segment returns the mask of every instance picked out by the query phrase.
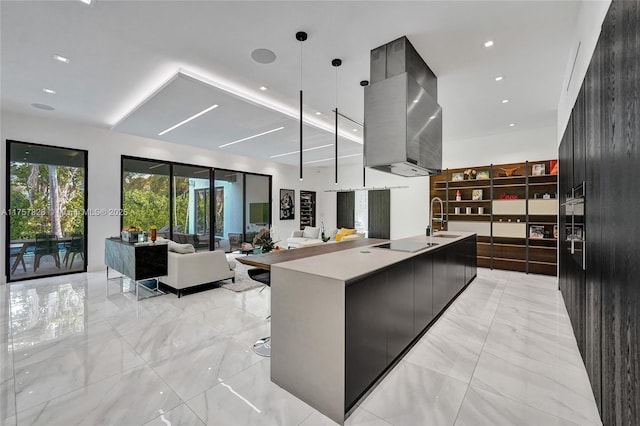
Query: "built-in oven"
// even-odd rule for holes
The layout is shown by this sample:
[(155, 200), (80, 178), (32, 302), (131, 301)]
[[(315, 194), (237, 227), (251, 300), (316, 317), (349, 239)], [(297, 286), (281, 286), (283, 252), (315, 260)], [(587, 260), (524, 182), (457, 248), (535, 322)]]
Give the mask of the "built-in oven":
[(565, 239), (562, 243), (565, 249), (568, 250), (574, 260), (581, 266), (583, 270), (586, 270), (586, 240), (585, 217), (585, 190), (586, 182), (581, 182), (583, 183), (571, 189), (567, 195), (565, 203), (562, 206), (564, 211), (566, 230), (565, 235)]

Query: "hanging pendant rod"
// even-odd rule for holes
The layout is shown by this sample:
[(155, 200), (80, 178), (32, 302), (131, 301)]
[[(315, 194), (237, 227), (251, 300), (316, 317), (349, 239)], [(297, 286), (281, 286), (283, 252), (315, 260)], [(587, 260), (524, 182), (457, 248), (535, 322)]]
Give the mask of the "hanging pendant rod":
[(303, 71), (302, 54), (302, 44), (308, 37), (307, 33), (303, 31), (298, 31), (295, 36), (300, 43), (300, 90), (299, 94), (300, 110), (300, 119), (299, 138), (300, 136), (299, 145), (299, 178), (301, 182), (303, 179), (303, 125), (303, 94), (302, 75)]
[(409, 188), (409, 186), (386, 186), (384, 187), (379, 187), (359, 188), (337, 189), (332, 189), (326, 190), (323, 192), (342, 192), (361, 191), (378, 190), (399, 189)]
[(336, 113), (340, 116), (352, 122), (357, 125), (364, 127), (363, 123), (361, 123), (343, 114), (338, 112), (336, 107), (336, 109), (332, 110), (332, 112)]
[(339, 135), (338, 120), (339, 116), (338, 107), (338, 68), (342, 63), (341, 59), (336, 58), (332, 60), (331, 64), (335, 68), (336, 74), (335, 78), (336, 88), (335, 98), (336, 106), (334, 111), (335, 113), (335, 137), (334, 148), (335, 154), (334, 165), (335, 169), (334, 173), (334, 184), (338, 186), (338, 149)]

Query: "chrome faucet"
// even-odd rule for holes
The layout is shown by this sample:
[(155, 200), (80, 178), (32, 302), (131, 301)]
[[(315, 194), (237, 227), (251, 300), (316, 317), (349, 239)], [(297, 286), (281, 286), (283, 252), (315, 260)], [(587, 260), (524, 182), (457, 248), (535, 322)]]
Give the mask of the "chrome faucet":
[[(440, 230), (443, 230), (444, 224), (444, 220), (443, 203), (442, 199), (438, 197), (434, 197), (431, 201), (430, 210), (430, 225), (433, 232), (435, 232), (435, 229), (433, 225), (434, 220), (440, 222)], [(435, 200), (436, 201), (438, 201), (440, 205), (440, 219), (435, 219), (434, 216), (433, 209)]]

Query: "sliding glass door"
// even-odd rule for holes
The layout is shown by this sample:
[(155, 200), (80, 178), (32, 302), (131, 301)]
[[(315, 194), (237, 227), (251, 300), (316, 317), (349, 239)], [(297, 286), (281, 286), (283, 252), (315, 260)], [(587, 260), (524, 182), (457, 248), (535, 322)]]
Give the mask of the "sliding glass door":
[(270, 176), (249, 174), (245, 174), (246, 185), (245, 198), (245, 240), (251, 242), (256, 234), (262, 229), (269, 229), (271, 221), (270, 209), (271, 205), (270, 201), (271, 195), (271, 180)]
[[(209, 168), (181, 165), (173, 165), (173, 240), (180, 243), (190, 243), (198, 250), (210, 250), (211, 214)], [(214, 245), (217, 249), (220, 244), (220, 239), (214, 239)]]
[(86, 271), (86, 218), (87, 200), (86, 195), (87, 151), (48, 146), (7, 140), (7, 209), (6, 274), (10, 282), (19, 280)]
[(214, 207), (215, 235), (222, 240), (224, 250), (228, 252), (239, 250), (245, 240), (243, 232), (244, 212), (243, 208), (244, 192), (244, 173), (217, 169), (214, 172)]

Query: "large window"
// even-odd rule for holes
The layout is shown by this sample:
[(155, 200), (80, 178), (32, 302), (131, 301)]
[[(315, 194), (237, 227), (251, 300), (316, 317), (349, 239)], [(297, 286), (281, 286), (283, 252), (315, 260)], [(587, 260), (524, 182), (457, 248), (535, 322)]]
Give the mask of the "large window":
[(11, 281), (75, 272), (86, 272), (86, 182), (87, 152), (85, 151), (12, 141), (7, 141), (7, 184), (8, 204), (6, 274)]
[(157, 228), (158, 234), (168, 237), (170, 228), (170, 190), (169, 185), (170, 167), (168, 163), (137, 159), (123, 158), (122, 169), (122, 207), (125, 214), (122, 220), (122, 226), (136, 227), (148, 232), (153, 225)]
[(122, 156), (122, 206), (126, 214), (121, 222), (123, 226), (134, 226), (147, 232), (154, 225), (159, 235), (181, 243), (190, 243), (198, 250), (222, 249), (228, 252), (240, 249), (243, 242), (251, 242), (258, 231), (271, 225), (271, 176), (219, 169), (213, 170), (209, 167), (158, 161)]

